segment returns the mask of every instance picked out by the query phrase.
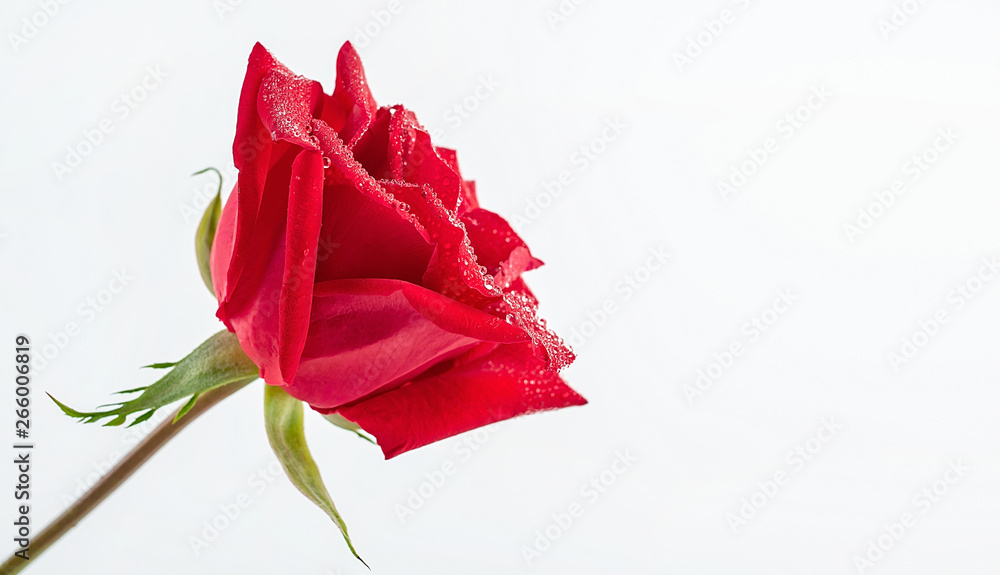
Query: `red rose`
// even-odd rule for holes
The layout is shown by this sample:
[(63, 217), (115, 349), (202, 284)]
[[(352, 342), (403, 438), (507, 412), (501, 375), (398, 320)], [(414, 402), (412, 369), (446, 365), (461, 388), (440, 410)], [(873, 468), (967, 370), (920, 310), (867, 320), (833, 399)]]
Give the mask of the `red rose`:
[(338, 54), (336, 87), (329, 96), (318, 82), (294, 75), (258, 43), (253, 50), (241, 94), (233, 153), (240, 178), (222, 213), (211, 255), (212, 276), (219, 303), (218, 315), (256, 365), (267, 384), (280, 386), (321, 413), (338, 413), (374, 435), (387, 458), (465, 431), (522, 414), (587, 403), (556, 374), (575, 356), (536, 316), (537, 302), (520, 275), (541, 265), (503, 218), (478, 206), (474, 183), (461, 178), (454, 150), (435, 147), (412, 113), (401, 106), (377, 108), (357, 54), (348, 42)]

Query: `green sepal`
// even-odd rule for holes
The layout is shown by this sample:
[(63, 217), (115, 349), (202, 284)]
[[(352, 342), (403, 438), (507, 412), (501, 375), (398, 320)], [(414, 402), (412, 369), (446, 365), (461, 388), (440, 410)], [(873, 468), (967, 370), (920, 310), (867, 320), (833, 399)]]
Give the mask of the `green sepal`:
[(377, 444), (375, 440), (366, 434), (359, 425), (351, 421), (336, 413), (332, 413), (330, 414), (324, 414), (323, 417), (336, 426), (354, 433), (361, 438), (373, 444)]
[(200, 273), (204, 283), (212, 295), (215, 296), (210, 267), (210, 253), (221, 215), (221, 192), (223, 181), (222, 174), (215, 168), (209, 167), (194, 173), (194, 177), (213, 170), (219, 178), (219, 182), (216, 196), (206, 209), (197, 229), (195, 241), (195, 247)]
[(193, 394), (190, 398), (178, 411), (175, 417), (173, 422), (175, 423), (179, 420), (191, 410), (195, 405), (200, 395), (201, 394)]
[[(175, 366), (178, 363), (174, 362), (162, 362), (160, 363), (155, 363), (143, 366), (141, 368), (159, 369), (163, 369)], [(118, 392), (121, 393), (123, 392)]]
[(243, 352), (235, 335), (224, 329), (207, 340), (182, 360), (176, 363), (172, 370), (155, 383), (147, 387), (128, 390), (120, 393), (143, 392), (133, 400), (108, 404), (116, 407), (104, 411), (82, 412), (73, 409), (49, 396), (66, 414), (87, 423), (94, 423), (106, 418), (112, 418), (104, 426), (115, 426), (123, 424), (129, 415), (142, 412), (129, 426), (135, 425), (150, 418), (157, 409), (190, 396), (189, 400), (179, 413), (175, 421), (193, 407), (199, 394), (224, 385), (240, 381), (248, 381), (258, 377), (259, 369)]
[(296, 488), (328, 515), (338, 527), (350, 550), (359, 561), (368, 566), (358, 554), (350, 539), (346, 524), (337, 510), (322, 479), (318, 468), (309, 451), (306, 441), (304, 431), (302, 402), (292, 397), (279, 386), (265, 385), (265, 425), (269, 442), (274, 452), (289, 478)]

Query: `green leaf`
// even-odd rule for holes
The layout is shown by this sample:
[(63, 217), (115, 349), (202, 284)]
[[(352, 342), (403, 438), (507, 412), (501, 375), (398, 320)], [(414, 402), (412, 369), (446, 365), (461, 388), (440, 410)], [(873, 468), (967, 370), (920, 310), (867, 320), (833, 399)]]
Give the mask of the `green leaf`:
[(196, 254), (201, 276), (210, 293), (215, 296), (210, 268), (210, 254), (221, 214), (221, 192), (223, 181), (222, 174), (215, 168), (209, 167), (194, 173), (195, 176), (211, 171), (215, 172), (219, 179), (218, 187), (216, 196), (206, 209), (197, 229), (195, 241)]
[(250, 381), (258, 377), (259, 369), (243, 352), (235, 335), (224, 329), (207, 340), (177, 364), (169, 373), (152, 385), (118, 393), (130, 393), (142, 391), (141, 395), (131, 400), (109, 404), (113, 409), (90, 412), (80, 412), (69, 407), (50, 396), (63, 412), (86, 423), (93, 423), (106, 418), (112, 418), (104, 426), (114, 426), (123, 424), (129, 415), (142, 412), (129, 426), (135, 425), (150, 418), (157, 409), (187, 397), (192, 397), (178, 415), (177, 419), (193, 407), (199, 394), (230, 383)]
[(332, 413), (330, 414), (325, 414), (322, 416), (336, 426), (354, 433), (361, 438), (373, 444), (376, 444), (375, 440), (364, 433), (361, 427), (357, 424), (336, 413)]
[(356, 558), (368, 567), (355, 550), (348, 534), (347, 527), (336, 508), (323, 482), (318, 469), (308, 449), (304, 434), (302, 402), (287, 394), (280, 386), (265, 385), (265, 426), (270, 444), (288, 477), (298, 490), (319, 507), (332, 519), (341, 532), (349, 548)]

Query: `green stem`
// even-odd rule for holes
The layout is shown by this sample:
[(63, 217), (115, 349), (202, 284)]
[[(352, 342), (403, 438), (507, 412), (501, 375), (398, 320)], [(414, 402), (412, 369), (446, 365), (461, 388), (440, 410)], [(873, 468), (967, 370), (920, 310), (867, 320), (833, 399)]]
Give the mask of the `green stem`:
[(248, 380), (229, 384), (201, 394), (196, 404), (177, 422), (173, 423), (177, 411), (158, 426), (134, 449), (125, 456), (108, 474), (104, 476), (86, 493), (55, 520), (32, 539), (28, 551), (29, 559), (25, 560), (20, 557), (13, 555), (0, 566), (0, 575), (12, 575), (20, 572), (64, 535), (115, 490), (172, 438), (204, 412), (252, 381)]

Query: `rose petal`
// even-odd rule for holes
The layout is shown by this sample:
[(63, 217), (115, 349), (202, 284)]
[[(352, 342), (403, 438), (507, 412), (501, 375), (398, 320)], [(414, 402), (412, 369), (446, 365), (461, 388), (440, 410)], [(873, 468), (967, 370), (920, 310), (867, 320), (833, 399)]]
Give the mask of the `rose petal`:
[[(540, 267), (544, 263), (531, 255), (526, 244), (513, 230), (505, 219), (495, 213), (482, 209), (472, 209), (462, 214), (461, 219), (465, 225), (468, 236), (480, 264), (486, 266), (489, 272), (494, 275), (497, 283), (503, 288), (526, 271)], [(502, 279), (499, 274), (503, 273)]]
[[(217, 299), (222, 302), (227, 292), (227, 279), (235, 238), (235, 231), (237, 215), (238, 197), (238, 186), (234, 186), (223, 207), (218, 224), (210, 253), (210, 266), (213, 285)], [(231, 332), (233, 328), (224, 317), (224, 322)]]
[(507, 289), (513, 281), (519, 279), (524, 272), (542, 265), (541, 261), (531, 255), (527, 247), (519, 247), (512, 250), (508, 257), (499, 264), (499, 269), (494, 275), (496, 283), (503, 289)]
[(314, 113), (317, 109), (323, 93), (319, 83), (304, 77), (295, 75), (284, 69), (276, 68), (269, 71), (262, 80), (257, 103), (258, 112), (264, 125), (270, 132), (272, 139), (286, 141), (308, 149), (318, 149), (309, 134)]
[(258, 43), (251, 53), (241, 95), (237, 121), (237, 131), (233, 148), (235, 165), (239, 170), (238, 201), (240, 205), (232, 255), (227, 275), (225, 299), (229, 299), (239, 284), (248, 264), (248, 247), (257, 233), (256, 228), (268, 171), (288, 152), (289, 144), (314, 148), (306, 133), (312, 114), (319, 107), (322, 89), (319, 83), (293, 74)]
[(236, 133), (233, 145), (234, 164), (239, 171), (237, 200), (240, 206), (234, 241), (233, 258), (228, 267), (225, 296), (228, 300), (240, 277), (248, 254), (247, 246), (254, 235), (253, 231), (270, 165), (270, 156), (273, 145), (269, 129), (264, 125), (257, 110), (258, 95), (263, 78), (272, 69), (286, 69), (258, 42), (251, 52), (239, 102)]
[(514, 343), (528, 340), (524, 332), (495, 317), (408, 282), (383, 279), (349, 279), (319, 283), (315, 285), (310, 327), (300, 366), (294, 381), (285, 388), (288, 393), (319, 408), (333, 408), (405, 382), (444, 360), (449, 359), (483, 342)]
[(293, 381), (306, 340), (309, 327), (313, 290), (316, 275), (317, 247), (323, 213), (323, 159), (318, 151), (303, 150), (296, 158), (292, 166), (288, 205), (283, 278), (279, 304), (278, 348), (280, 375), (283, 381)]
[(479, 208), (479, 203), (476, 192), (476, 186), (474, 181), (470, 180), (463, 180), (462, 191), (462, 201), (459, 207), (459, 213), (463, 213), (470, 210)]
[(377, 179), (404, 180), (404, 161), (410, 154), (415, 142), (415, 130), (416, 120), (412, 113), (406, 110), (400, 105), (384, 107), (378, 110), (368, 130), (359, 140), (353, 151), (355, 157), (368, 171), (370, 175)]
[[(289, 188), (293, 158), (284, 153), (285, 159), (277, 163), (269, 173), (261, 196), (260, 217), (255, 226), (255, 234), (249, 238), (247, 248), (254, 257), (245, 259), (246, 264), (238, 287), (228, 285), (229, 299), (220, 300), (218, 317), (224, 321), (229, 329), (236, 333), (245, 352), (261, 369), (261, 375), (269, 384), (282, 384), (278, 362), (278, 309), (284, 272), (285, 246)], [(235, 255), (227, 250), (226, 237), (232, 234), (230, 230), (233, 224), (239, 232), (242, 190), (237, 189), (230, 197), (223, 211), (212, 254), (214, 273), (219, 275), (226, 267), (220, 262), (231, 258), (230, 267), (236, 260)], [(290, 153), (301, 150), (288, 144), (282, 144)], [(228, 269), (228, 281), (232, 281), (232, 270)], [(235, 248), (235, 241), (229, 244)]]
[(558, 371), (575, 361), (575, 354), (558, 335), (548, 328), (545, 320), (537, 316), (538, 301), (526, 287), (522, 279), (518, 278), (505, 291), (502, 304), (491, 304), (486, 310), (497, 315), (507, 315), (513, 324), (521, 328), (530, 336), (536, 355), (546, 360), (547, 369)]
[(377, 105), (370, 91), (360, 58), (350, 42), (345, 42), (338, 55), (337, 66), (337, 80), (334, 92), (325, 105), (321, 118), (339, 132), (340, 136), (352, 149), (368, 128), (375, 115)]
[(493, 280), (478, 263), (461, 220), (451, 211), (447, 209), (430, 188), (384, 181), (382, 185), (387, 192), (407, 204), (409, 210), (426, 230), (430, 238), (436, 245), (435, 253), (424, 275), (422, 285), (473, 307), (480, 307), (501, 297), (503, 292), (494, 285)]
[(460, 177), (461, 176), (457, 159), (457, 154), (456, 150), (449, 148), (435, 146), (434, 149), (438, 156)]
[[(508, 262), (502, 281), (514, 287), (505, 291), (498, 285), (485, 266), (480, 266), (462, 220), (446, 209), (429, 188), (382, 181), (385, 191), (408, 203), (410, 211), (424, 227), (437, 247), (423, 279), (423, 285), (437, 292), (477, 308), (484, 309), (497, 316), (506, 318), (529, 334), (539, 356), (545, 358), (550, 368), (557, 371), (573, 362), (575, 356), (558, 335), (549, 330), (544, 320), (537, 316), (538, 303), (530, 293), (520, 289), (518, 266), (541, 265), (540, 261), (532, 259), (521, 262)], [(484, 210), (479, 217), (498, 227), (503, 218), (487, 216)], [(516, 234), (508, 228), (501, 233), (515, 243)]]
[[(558, 335), (548, 329), (544, 320), (537, 316), (538, 303), (530, 293), (520, 289), (518, 265), (522, 265), (526, 269), (536, 261), (508, 262), (502, 281), (514, 287), (505, 291), (498, 285), (485, 266), (480, 267), (477, 256), (466, 234), (466, 228), (462, 220), (446, 209), (429, 188), (381, 181), (386, 192), (407, 203), (410, 211), (424, 227), (432, 240), (437, 246), (423, 279), (423, 285), (437, 292), (477, 308), (484, 309), (497, 316), (506, 318), (529, 334), (539, 356), (546, 359), (550, 368), (557, 371), (573, 362), (575, 356)], [(502, 218), (488, 216), (489, 212), (482, 211), (478, 217), (499, 227)], [(501, 234), (515, 243), (521, 240), (508, 228)]]
[(382, 107), (378, 110), (369, 128), (358, 141), (353, 150), (354, 157), (374, 179), (391, 179), (390, 163), (391, 157), (387, 152), (389, 145), (390, 116), (392, 115), (389, 108)]
[(419, 285), (427, 268), (434, 249), (415, 224), (402, 216), (397, 210), (361, 193), (352, 185), (344, 183), (331, 183), (326, 187), (327, 200), (324, 205), (323, 226), (319, 243), (319, 266), (317, 272), (317, 281), (366, 277), (404, 280)]
[(428, 234), (415, 218), (400, 207), (399, 202), (366, 172), (333, 130), (322, 121), (315, 121), (314, 132), (321, 148), (331, 164), (327, 181), (326, 198), (320, 242), (320, 259), (317, 274), (317, 281), (368, 277), (404, 280), (420, 284), (434, 250)]
[(356, 423), (376, 438), (387, 459), (416, 448), (489, 424), (525, 414), (583, 404), (587, 401), (569, 387), (556, 373), (546, 370), (544, 363), (534, 356), (527, 344), (499, 345), (491, 353), (458, 358), (450, 370), (418, 378), (396, 389), (336, 410), (342, 416)]
[(387, 108), (389, 118), (388, 137), (387, 142), (388, 146), (385, 150), (388, 156), (391, 178), (395, 180), (404, 180), (404, 159), (410, 154), (415, 142), (415, 134), (414, 127), (416, 123), (415, 116), (400, 105)]
[[(475, 182), (471, 180), (461, 180), (459, 198), (457, 211), (459, 215), (463, 214), (470, 210), (479, 208), (478, 200), (475, 191)], [(461, 178), (461, 174), (457, 158), (457, 152), (453, 149), (442, 147), (435, 147), (435, 150), (440, 158)]]
[(414, 137), (412, 148), (405, 157), (401, 175), (405, 182), (418, 185), (427, 185), (431, 187), (446, 209), (453, 212), (457, 209), (459, 200), (462, 193), (462, 180), (455, 169), (439, 156), (431, 141), (430, 135), (416, 124), (414, 119), (411, 123)]

